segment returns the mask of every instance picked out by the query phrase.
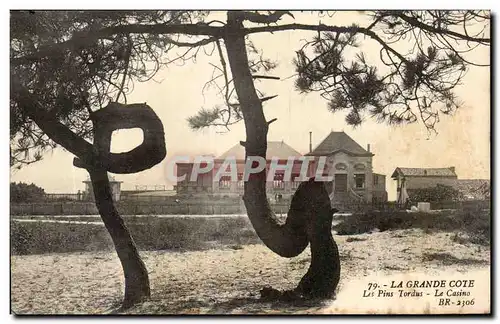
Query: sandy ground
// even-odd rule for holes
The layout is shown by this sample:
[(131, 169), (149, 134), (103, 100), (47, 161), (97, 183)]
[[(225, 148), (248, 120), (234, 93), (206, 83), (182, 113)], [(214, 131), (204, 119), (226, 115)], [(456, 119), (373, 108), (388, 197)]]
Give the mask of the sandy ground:
[[(310, 257), (309, 250), (293, 259), (281, 258), (262, 245), (249, 245), (237, 248), (215, 246), (212, 250), (189, 252), (146, 251), (141, 253), (149, 271), (152, 293), (151, 299), (127, 311), (127, 313), (154, 314), (243, 314), (260, 313), (273, 314), (296, 313), (370, 313), (375, 311), (392, 313), (405, 312), (487, 312), (489, 308), (489, 279), (490, 249), (474, 244), (459, 244), (452, 240), (453, 233), (437, 233), (427, 234), (420, 230), (398, 230), (378, 233), (349, 236), (334, 236), (340, 248), (342, 266), (341, 279), (336, 300), (319, 302), (313, 301), (291, 304), (261, 301), (259, 291), (263, 286), (270, 285), (278, 289), (292, 289), (308, 269)], [(50, 254), (11, 257), (12, 312), (19, 314), (83, 314), (106, 313), (119, 305), (123, 292), (123, 277), (119, 261), (113, 252)], [(435, 298), (431, 300), (421, 299), (422, 305), (398, 299), (372, 298), (366, 299), (361, 296), (369, 283), (376, 279), (383, 283), (402, 278), (406, 280), (423, 279), (416, 274), (422, 274), (430, 279), (477, 278), (475, 287), (471, 293), (476, 298), (474, 307), (457, 310), (451, 308), (435, 307)]]

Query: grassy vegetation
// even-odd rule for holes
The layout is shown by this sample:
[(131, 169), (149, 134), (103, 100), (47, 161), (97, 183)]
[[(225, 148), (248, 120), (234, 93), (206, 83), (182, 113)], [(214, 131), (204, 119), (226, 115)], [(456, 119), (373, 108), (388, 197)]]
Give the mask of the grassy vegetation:
[[(125, 217), (125, 221), (139, 249), (144, 250), (161, 250), (165, 249), (188, 250), (201, 250), (219, 244), (225, 245), (252, 244), (260, 242), (246, 217), (196, 218), (160, 218), (152, 216), (150, 217)], [(11, 221), (11, 254), (33, 254), (63, 252), (106, 250), (114, 248), (111, 239), (102, 224), (35, 222), (23, 222)], [(99, 221), (95, 217), (92, 222)]]
[(347, 218), (342, 222), (334, 226), (334, 230), (336, 230), (338, 235), (349, 235), (367, 233), (377, 230), (382, 231), (401, 229), (418, 228), (423, 230), (428, 233), (434, 231), (445, 231), (456, 232), (461, 239), (462, 244), (470, 242), (475, 244), (490, 245), (490, 214), (489, 210), (475, 210), (465, 209), (456, 211), (448, 211), (445, 213), (408, 213), (404, 211), (382, 212), (362, 213), (353, 215)]
[[(181, 217), (164, 218), (152, 216), (124, 216), (125, 221), (140, 250), (200, 250), (223, 245), (237, 248), (243, 245), (261, 243), (246, 216), (228, 217)], [(452, 239), (456, 243), (465, 244), (472, 243), (486, 246), (490, 244), (490, 210), (464, 209), (439, 213), (410, 213), (399, 211), (361, 213), (346, 217), (343, 221), (332, 228), (340, 235), (351, 235), (389, 230), (418, 228), (427, 233), (435, 231), (456, 232)], [(63, 252), (113, 250), (113, 245), (109, 235), (98, 217), (85, 216), (68, 218), (49, 216), (42, 219), (71, 221), (63, 223), (32, 221), (34, 222), (11, 221), (11, 254), (34, 254)], [(40, 217), (22, 217), (26, 219), (40, 219)], [(349, 238), (348, 242), (356, 241), (356, 238)]]

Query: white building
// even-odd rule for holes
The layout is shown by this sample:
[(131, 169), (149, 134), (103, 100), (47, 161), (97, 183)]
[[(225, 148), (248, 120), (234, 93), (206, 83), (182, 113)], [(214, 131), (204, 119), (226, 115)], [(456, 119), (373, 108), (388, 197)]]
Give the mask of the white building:
[[(108, 175), (109, 180), (112, 193), (112, 197), (115, 202), (120, 200), (121, 189), (121, 185), (122, 181), (118, 181), (112, 176)], [(95, 199), (93, 191), (92, 183), (89, 177), (87, 180), (82, 182), (85, 184), (85, 191), (83, 195), (84, 200), (87, 200), (94, 201)]]
[(344, 132), (334, 132), (332, 131), (317, 147), (306, 155), (315, 157), (314, 165), (309, 176), (315, 175), (318, 162), (320, 157), (326, 157), (326, 163), (325, 170), (329, 170), (324, 175), (332, 176), (333, 180), (331, 184), (331, 195), (333, 196), (334, 202), (341, 203), (351, 200), (369, 202), (387, 202), (386, 181), (385, 175), (373, 173), (372, 162), (374, 154), (370, 152), (370, 146), (369, 143), (366, 150)]

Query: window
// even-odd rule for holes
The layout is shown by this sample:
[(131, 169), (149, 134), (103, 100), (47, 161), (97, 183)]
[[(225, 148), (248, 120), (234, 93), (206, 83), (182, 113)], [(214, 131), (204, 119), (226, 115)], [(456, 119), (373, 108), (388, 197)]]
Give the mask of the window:
[(299, 176), (301, 175), (297, 174), (292, 174), (292, 181), (291, 186), (293, 189), (297, 189), (301, 182), (300, 180), (299, 182)]
[(274, 177), (273, 186), (273, 188), (278, 189), (284, 189), (284, 173), (276, 173)]
[(229, 189), (231, 186), (231, 177), (229, 176), (222, 176), (219, 182), (219, 188), (222, 189)]
[(238, 179), (237, 186), (238, 188), (242, 188), (244, 187), (243, 174), (241, 173), (238, 174)]
[(365, 174), (356, 174), (354, 175), (355, 181), (355, 188), (360, 189), (365, 187)]
[(377, 175), (373, 175), (373, 182), (374, 186), (378, 186), (378, 176)]

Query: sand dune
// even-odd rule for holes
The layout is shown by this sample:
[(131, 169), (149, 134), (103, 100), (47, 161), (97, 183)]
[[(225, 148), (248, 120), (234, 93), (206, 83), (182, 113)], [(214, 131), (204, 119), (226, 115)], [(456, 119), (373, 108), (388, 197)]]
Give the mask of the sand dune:
[[(398, 230), (378, 233), (349, 236), (335, 236), (341, 251), (342, 272), (336, 300), (323, 302), (311, 301), (300, 304), (271, 303), (259, 300), (259, 290), (267, 284), (279, 289), (292, 289), (306, 272), (309, 265), (310, 254), (308, 250), (296, 258), (281, 258), (262, 245), (248, 245), (238, 249), (216, 246), (212, 250), (189, 252), (145, 251), (141, 253), (149, 271), (153, 298), (127, 311), (128, 313), (151, 314), (201, 314), (302, 313), (334, 314), (343, 313), (412, 313), (487, 312), (489, 308), (489, 276), (490, 250), (486, 247), (473, 244), (458, 244), (452, 240), (453, 233), (425, 233), (420, 230)], [(114, 252), (50, 254), (11, 257), (12, 281), (12, 310), (19, 314), (87, 314), (104, 313), (117, 306), (122, 298), (123, 282), (121, 266)], [(474, 305), (459, 309), (439, 307), (431, 300), (425, 298), (404, 302), (399, 298), (363, 298), (363, 293), (370, 281), (387, 282), (393, 280), (424, 279), (423, 274), (428, 280), (458, 278), (476, 278), (476, 286), (471, 292), (475, 299)]]

